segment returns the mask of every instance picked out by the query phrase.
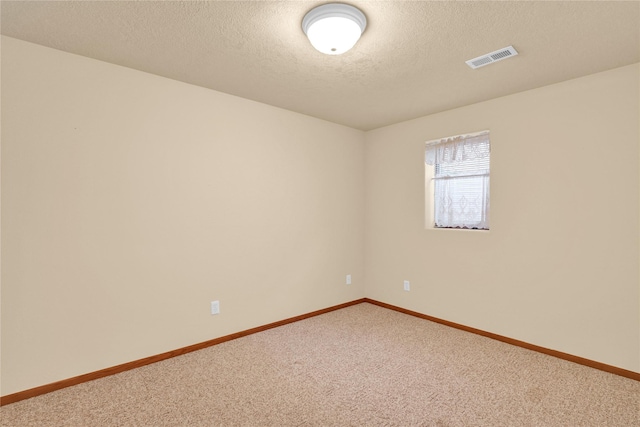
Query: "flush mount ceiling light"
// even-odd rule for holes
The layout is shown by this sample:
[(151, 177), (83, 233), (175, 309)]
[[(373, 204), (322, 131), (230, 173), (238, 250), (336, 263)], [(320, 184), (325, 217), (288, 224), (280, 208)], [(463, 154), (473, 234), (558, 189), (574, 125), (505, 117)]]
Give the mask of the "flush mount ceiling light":
[(302, 27), (314, 48), (323, 53), (331, 55), (339, 55), (351, 49), (358, 40), (365, 29), (367, 21), (365, 16), (359, 9), (346, 4), (333, 3), (322, 5), (313, 9), (306, 14), (302, 22)]

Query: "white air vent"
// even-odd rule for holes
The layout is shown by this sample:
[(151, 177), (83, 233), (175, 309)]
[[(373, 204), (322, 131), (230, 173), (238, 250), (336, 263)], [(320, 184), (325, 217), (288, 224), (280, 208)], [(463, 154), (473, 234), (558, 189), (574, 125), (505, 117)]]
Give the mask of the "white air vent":
[(509, 46), (495, 51), (478, 57), (465, 62), (473, 69), (475, 69), (498, 61), (509, 58), (513, 56), (518, 55), (518, 53), (513, 46)]

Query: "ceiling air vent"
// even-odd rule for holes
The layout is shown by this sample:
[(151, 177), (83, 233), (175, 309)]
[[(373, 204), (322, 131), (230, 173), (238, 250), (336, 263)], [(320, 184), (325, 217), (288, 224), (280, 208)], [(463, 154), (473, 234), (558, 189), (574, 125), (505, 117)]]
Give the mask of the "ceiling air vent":
[(518, 55), (518, 53), (513, 46), (509, 46), (495, 51), (478, 57), (465, 62), (473, 69), (475, 69), (498, 61), (509, 58), (513, 56)]

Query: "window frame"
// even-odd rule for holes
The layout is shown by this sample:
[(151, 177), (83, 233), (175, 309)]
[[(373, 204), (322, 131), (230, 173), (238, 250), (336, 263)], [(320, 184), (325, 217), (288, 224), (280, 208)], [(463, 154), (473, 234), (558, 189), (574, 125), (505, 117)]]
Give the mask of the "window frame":
[[(490, 153), (491, 149), (490, 130), (459, 135), (436, 140), (426, 141), (425, 146), (425, 225), (428, 229), (468, 230), (489, 232), (490, 228)], [(452, 210), (448, 214), (455, 218), (449, 222), (441, 220), (442, 210), (438, 207), (444, 198), (452, 198), (440, 192), (450, 191), (450, 186), (443, 187), (446, 181), (456, 185), (452, 187), (457, 200), (451, 203), (462, 204), (457, 213)], [(477, 206), (476, 212), (465, 211), (468, 194), (475, 195), (473, 206)], [(479, 215), (477, 222), (469, 223), (468, 221)], [(468, 167), (459, 167), (464, 163), (468, 163)], [(442, 173), (443, 166), (447, 170), (447, 174)], [(442, 165), (452, 165), (446, 168)], [(469, 180), (465, 186), (464, 180)], [(465, 190), (471, 193), (465, 194)]]

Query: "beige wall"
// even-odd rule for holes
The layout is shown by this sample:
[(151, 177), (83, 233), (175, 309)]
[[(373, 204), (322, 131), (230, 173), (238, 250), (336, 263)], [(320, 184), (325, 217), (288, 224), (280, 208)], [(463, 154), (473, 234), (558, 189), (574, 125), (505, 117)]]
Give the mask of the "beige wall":
[[(365, 133), (265, 105), (113, 65), (2, 37), (2, 395), (8, 394), (159, 353), (365, 296), (517, 339), (640, 372), (640, 235), (639, 65), (635, 65), (430, 116)], [(489, 233), (425, 229), (423, 141), (490, 128), (492, 147), (492, 228)], [(209, 301), (220, 299), (222, 315), (210, 316)], [(404, 279), (411, 281), (412, 292), (401, 291)], [(344, 285), (344, 275), (353, 274), (354, 285)]]
[[(368, 132), (366, 142), (366, 230), (365, 234), (366, 292), (368, 297), (455, 322), (634, 371), (640, 372), (639, 247), (639, 68), (637, 64), (429, 116)], [(487, 232), (424, 229), (424, 141), (486, 129), (491, 130), (491, 230)], [(411, 292), (402, 291), (402, 280), (411, 280)]]
[[(364, 133), (299, 114), (163, 78), (3, 37), (2, 53), (2, 396), (15, 392), (130, 361), (363, 297)], [(211, 316), (208, 303), (217, 298), (221, 303), (221, 315)], [(353, 285), (345, 286), (345, 274), (353, 274)]]

